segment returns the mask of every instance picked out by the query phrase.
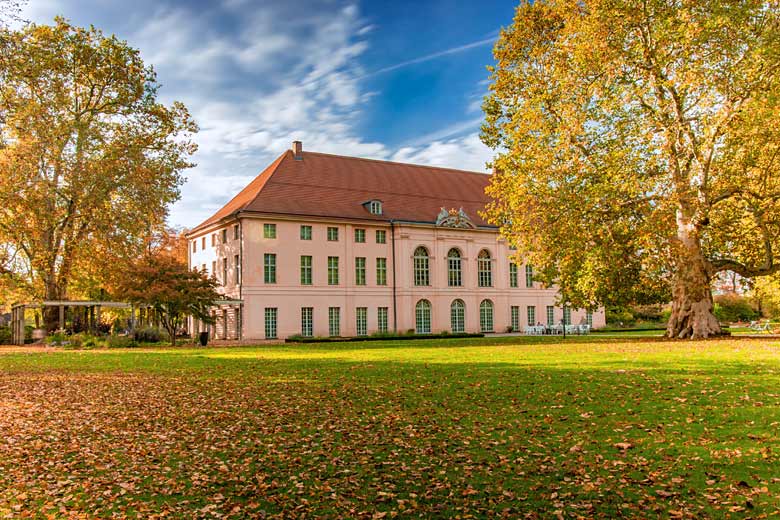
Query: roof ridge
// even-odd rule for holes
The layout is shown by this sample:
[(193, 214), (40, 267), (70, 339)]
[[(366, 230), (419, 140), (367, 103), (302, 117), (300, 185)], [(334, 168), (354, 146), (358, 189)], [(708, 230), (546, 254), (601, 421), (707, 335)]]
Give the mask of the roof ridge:
[(304, 151), (304, 158), (306, 154), (321, 155), (346, 159), (380, 163), (403, 166), (407, 166), (429, 170), (434, 170), (447, 171), (477, 175), (491, 175), (491, 172), (483, 172), (438, 166), (402, 162), (368, 158), (326, 153), (322, 152)]

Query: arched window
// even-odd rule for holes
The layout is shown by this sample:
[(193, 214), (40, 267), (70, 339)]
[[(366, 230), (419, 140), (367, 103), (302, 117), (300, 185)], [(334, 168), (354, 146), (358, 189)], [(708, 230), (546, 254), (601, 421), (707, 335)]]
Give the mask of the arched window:
[(429, 255), (427, 249), (421, 245), (415, 250), (413, 262), (414, 272), (414, 286), (430, 286)]
[(448, 268), (448, 286), (453, 287), (457, 287), (462, 286), (462, 278), (461, 255), (458, 249), (454, 248), (449, 251), (447, 256)]
[(493, 305), (492, 301), (486, 299), (481, 302), (480, 307), (480, 326), (481, 332), (493, 332)]
[(453, 333), (461, 333), (465, 332), (465, 303), (459, 299), (455, 299), (451, 305), (451, 328)]
[(416, 333), (421, 334), (429, 334), (431, 331), (431, 303), (427, 300), (424, 299), (417, 302), (415, 310), (416, 326)]
[(492, 287), (492, 270), (491, 255), (487, 250), (483, 249), (478, 256), (478, 283), (479, 287)]

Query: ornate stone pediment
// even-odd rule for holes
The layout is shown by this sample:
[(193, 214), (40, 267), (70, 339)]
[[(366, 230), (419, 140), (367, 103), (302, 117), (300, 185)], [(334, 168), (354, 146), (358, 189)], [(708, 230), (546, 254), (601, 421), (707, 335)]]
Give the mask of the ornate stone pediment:
[(475, 229), (476, 227), (461, 206), (460, 210), (450, 209), (449, 211), (442, 207), (440, 212), (437, 217), (436, 224), (437, 227), (444, 227), (466, 229)]

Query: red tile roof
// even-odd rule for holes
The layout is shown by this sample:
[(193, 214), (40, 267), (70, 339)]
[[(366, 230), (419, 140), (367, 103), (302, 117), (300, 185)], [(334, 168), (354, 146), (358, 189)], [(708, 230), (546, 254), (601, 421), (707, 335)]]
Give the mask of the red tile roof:
[[(399, 163), (303, 151), (301, 160), (296, 160), (290, 149), (278, 158), (245, 188), (214, 215), (196, 227), (194, 231), (241, 212), (257, 212), (290, 215), (360, 219), (383, 221), (389, 220), (434, 223), (441, 208), (462, 208), (477, 226), (489, 226), (479, 215), (489, 200), (484, 191), (491, 177), (482, 173), (428, 166)], [(371, 200), (381, 200), (383, 208), (383, 215), (372, 215), (363, 204)]]

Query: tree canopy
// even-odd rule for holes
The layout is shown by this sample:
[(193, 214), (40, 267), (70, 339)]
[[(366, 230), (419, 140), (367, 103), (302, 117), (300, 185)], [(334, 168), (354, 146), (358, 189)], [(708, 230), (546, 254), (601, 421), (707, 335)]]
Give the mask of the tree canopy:
[(780, 241), (780, 53), (780, 9), (777, 1), (731, 1), (685, 2), (666, 0), (525, 0), (518, 6), (513, 24), (502, 31), (494, 50), (496, 65), (492, 67), (490, 93), (484, 104), (483, 142), (496, 150), (494, 177), (488, 191), (493, 198), (486, 214), (523, 256), (536, 265), (543, 281), (559, 284), (566, 299), (579, 307), (618, 303), (638, 296), (653, 299), (671, 293), (674, 306), (667, 333), (670, 337), (705, 337), (722, 332), (712, 312), (711, 278), (726, 269), (750, 278), (780, 271), (775, 255)]
[(18, 31), (4, 30), (0, 43), (0, 262), (0, 274), (15, 287), (23, 287), (30, 296), (49, 299), (65, 298), (79, 275), (99, 278), (121, 258), (134, 258), (144, 249), (144, 238), (164, 223), (169, 204), (178, 199), (183, 170), (193, 165), (188, 161), (196, 148), (189, 138), (198, 129), (182, 103), (162, 104), (157, 100), (158, 86), (153, 69), (143, 63), (139, 51), (95, 28), (78, 28), (59, 18), (53, 26), (29, 25)]
[(186, 264), (173, 254), (152, 252), (139, 259), (125, 272), (124, 279), (116, 292), (124, 300), (153, 308), (157, 313), (162, 324), (169, 333), (173, 345), (175, 345), (176, 331), (182, 327), (187, 315), (208, 323), (214, 322), (208, 310), (221, 297), (216, 290), (217, 280), (197, 270), (189, 270)]

